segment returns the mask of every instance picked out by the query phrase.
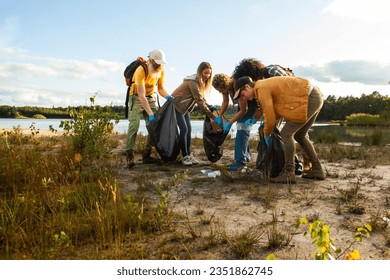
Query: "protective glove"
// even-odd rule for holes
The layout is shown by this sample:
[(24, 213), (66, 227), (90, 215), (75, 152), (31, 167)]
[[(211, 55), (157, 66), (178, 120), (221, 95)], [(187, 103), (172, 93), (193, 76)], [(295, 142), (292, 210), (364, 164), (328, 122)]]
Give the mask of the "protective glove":
[(217, 110), (217, 107), (214, 105), (213, 105), (208, 108), (212, 111)]
[(173, 101), (174, 97), (170, 95), (168, 95), (165, 97), (167, 101), (168, 101), (172, 99)]
[(223, 128), (223, 122), (222, 117), (219, 116), (219, 117), (214, 118), (214, 122), (218, 124), (219, 127)]
[(264, 135), (265, 142), (268, 148), (269, 144), (270, 136), (268, 136)]
[(227, 121), (224, 126), (223, 129), (223, 133), (227, 134), (228, 133), (229, 133), (231, 127), (231, 123), (228, 121)]
[(148, 120), (149, 121), (154, 121), (155, 120), (155, 116), (153, 115), (149, 115)]
[(245, 123), (247, 126), (251, 126), (255, 124), (257, 121), (255, 118), (251, 118), (247, 120), (246, 119)]

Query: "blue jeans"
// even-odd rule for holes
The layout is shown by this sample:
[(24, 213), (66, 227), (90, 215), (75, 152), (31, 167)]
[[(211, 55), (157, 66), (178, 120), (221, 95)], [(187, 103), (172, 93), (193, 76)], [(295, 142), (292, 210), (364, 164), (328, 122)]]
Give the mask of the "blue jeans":
[(179, 129), (179, 135), (181, 151), (183, 157), (184, 157), (191, 154), (191, 127), (190, 116), (189, 112), (187, 112), (183, 115), (176, 111), (176, 116), (177, 122)]
[[(235, 162), (239, 162), (244, 163), (250, 161), (251, 157), (250, 152), (249, 141), (251, 126), (246, 126), (245, 121), (253, 117), (257, 107), (257, 102), (253, 101), (248, 102), (248, 109), (246, 114), (242, 118), (237, 121), (237, 130), (235, 142), (234, 159)], [(238, 112), (240, 109), (238, 106)]]

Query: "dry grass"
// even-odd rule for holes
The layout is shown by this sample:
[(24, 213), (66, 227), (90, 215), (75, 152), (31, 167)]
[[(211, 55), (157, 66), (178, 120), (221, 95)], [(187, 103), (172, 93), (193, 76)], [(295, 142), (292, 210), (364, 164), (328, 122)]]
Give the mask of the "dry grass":
[[(169, 165), (140, 166), (133, 173), (123, 168), (124, 160), (120, 147), (125, 135), (114, 135), (110, 140), (111, 152), (106, 157), (84, 164), (72, 151), (68, 136), (48, 137), (22, 134), (19, 130), (0, 136), (0, 259), (243, 259), (265, 259), (272, 251), (280, 258), (295, 258), (299, 253), (289, 251), (297, 235), (292, 225), (297, 216), (306, 216), (309, 221), (329, 218), (330, 214), (319, 208), (319, 204), (329, 206), (327, 211), (336, 213), (347, 221), (342, 225), (350, 231), (353, 240), (354, 225), (358, 223), (370, 223), (381, 238), (379, 242), (384, 245), (383, 258), (388, 254), (389, 239), (389, 228), (383, 217), (389, 217), (390, 186), (376, 183), (384, 177), (367, 170), (362, 181), (355, 172), (357, 168), (389, 164), (390, 154), (388, 147), (348, 147), (320, 144), (317, 149), (322, 160), (335, 164), (345, 161), (354, 161), (351, 170), (327, 170), (328, 177), (335, 180), (347, 180), (348, 184), (341, 186), (324, 182), (320, 189), (317, 183), (281, 187), (261, 182), (257, 173), (249, 174), (227, 172), (226, 167), (220, 164), (206, 164), (190, 169)], [(362, 187), (368, 184), (381, 190), (383, 197), (374, 205), (378, 211), (373, 211), (373, 203)], [(221, 170), (221, 177), (212, 179), (198, 175), (203, 167)], [(203, 139), (193, 139), (193, 148), (201, 156)], [(140, 136), (136, 152), (139, 158), (146, 140)], [(299, 257), (306, 258), (311, 255), (310, 247), (302, 247)], [(225, 150), (233, 149), (234, 139), (226, 139)], [(255, 217), (250, 227), (245, 224), (246, 220), (252, 219), (251, 214)], [(233, 201), (232, 195), (237, 195), (241, 201)], [(239, 211), (246, 208), (252, 209), (244, 214)], [(251, 142), (253, 148), (257, 142)]]

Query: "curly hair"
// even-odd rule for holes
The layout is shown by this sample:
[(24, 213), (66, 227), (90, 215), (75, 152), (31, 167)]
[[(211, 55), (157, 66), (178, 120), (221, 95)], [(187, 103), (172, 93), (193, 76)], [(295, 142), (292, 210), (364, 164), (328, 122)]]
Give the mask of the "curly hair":
[(240, 78), (244, 76), (248, 76), (252, 78), (253, 82), (254, 81), (265, 78), (263, 76), (263, 68), (265, 68), (265, 65), (259, 60), (252, 58), (246, 58), (239, 62), (239, 63), (235, 68), (232, 75), (232, 78), (236, 81)]
[(231, 85), (232, 81), (231, 77), (226, 74), (220, 73), (221, 74), (217, 74), (213, 77), (212, 84), (213, 87), (218, 90), (223, 89), (229, 88)]

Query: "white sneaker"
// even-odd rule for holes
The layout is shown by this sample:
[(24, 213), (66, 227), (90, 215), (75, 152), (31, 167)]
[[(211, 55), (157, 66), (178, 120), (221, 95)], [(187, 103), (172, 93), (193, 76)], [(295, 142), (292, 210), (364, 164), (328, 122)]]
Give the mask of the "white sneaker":
[(192, 164), (199, 164), (199, 162), (191, 153), (190, 157), (190, 161), (191, 159)]
[(187, 156), (185, 156), (182, 160), (182, 164), (186, 166), (191, 166), (193, 164), (189, 155)]

